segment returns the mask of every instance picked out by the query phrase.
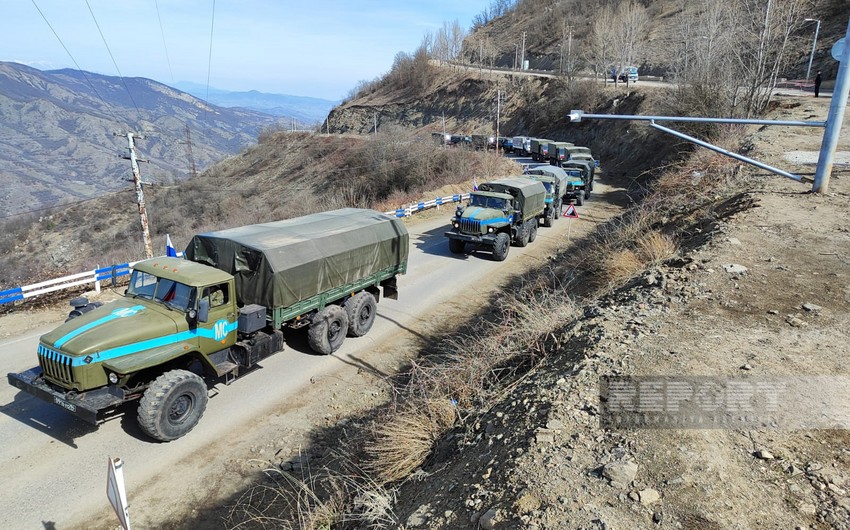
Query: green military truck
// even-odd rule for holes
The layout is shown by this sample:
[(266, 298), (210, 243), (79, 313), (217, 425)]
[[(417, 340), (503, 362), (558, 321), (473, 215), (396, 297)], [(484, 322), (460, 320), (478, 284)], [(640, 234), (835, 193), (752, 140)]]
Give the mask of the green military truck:
[(596, 165), (593, 160), (581, 159), (573, 159), (562, 163), (561, 167), (568, 172), (574, 171), (578, 171), (582, 180), (584, 181), (585, 187), (588, 195), (592, 191), (594, 186)]
[(195, 235), (181, 259), (168, 257), (150, 259), (135, 264), (123, 298), (75, 317), (40, 338), (37, 354), (40, 365), (22, 373), (8, 373), (8, 381), (14, 386), (58, 406), (77, 417), (95, 425), (124, 403), (139, 400), (137, 419), (142, 430), (155, 439), (168, 442), (186, 434), (199, 422), (208, 401), (208, 382), (229, 382), (256, 366), (260, 360), (284, 348), (283, 328), (308, 327), (308, 343), (319, 353), (328, 354), (338, 349), (346, 336), (361, 336), (368, 332), (374, 320), (381, 287), (386, 298), (397, 298), (396, 276), (407, 271), (409, 235), (402, 221), (368, 209), (344, 209), (297, 218)]
[(551, 227), (554, 221), (560, 217), (562, 210), (563, 198), (567, 189), (568, 174), (562, 169), (551, 165), (533, 167), (527, 171), (527, 175), (530, 179), (541, 181), (546, 189), (545, 208), (542, 216), (543, 226), (547, 227)]
[(553, 165), (559, 166), (561, 162), (565, 161), (569, 159), (569, 149), (575, 145), (569, 142), (550, 142), (548, 146), (548, 151), (547, 153), (548, 161)]
[(533, 160), (542, 162), (548, 160), (548, 146), (553, 140), (536, 138), (532, 138), (530, 142), (531, 149), (531, 155)]
[(513, 177), (482, 184), (473, 192), (466, 207), (458, 206), (455, 216), (451, 221), (452, 230), (445, 233), (449, 240), (449, 248), (452, 253), (464, 253), (467, 244), (489, 247), (495, 260), (502, 261), (506, 259), (511, 242), (522, 248), (536, 238), (538, 218), (543, 215), (545, 207), (546, 189), (542, 183), (525, 177)]

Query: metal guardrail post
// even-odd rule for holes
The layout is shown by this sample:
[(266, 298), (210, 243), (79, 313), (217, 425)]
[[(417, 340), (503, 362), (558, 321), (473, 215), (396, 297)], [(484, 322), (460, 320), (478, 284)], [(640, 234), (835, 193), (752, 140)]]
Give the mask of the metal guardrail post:
[(848, 90), (850, 90), (850, 20), (848, 20), (847, 32), (844, 39), (844, 44), (835, 86), (833, 90), (829, 114), (821, 148), (813, 187), (812, 191), (816, 193), (827, 193), (835, 155), (848, 99)]

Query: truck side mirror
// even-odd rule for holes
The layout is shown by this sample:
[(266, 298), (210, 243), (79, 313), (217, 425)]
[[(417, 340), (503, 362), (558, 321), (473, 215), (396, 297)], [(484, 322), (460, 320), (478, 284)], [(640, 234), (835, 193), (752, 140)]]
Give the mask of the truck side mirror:
[(199, 309), (197, 315), (197, 320), (200, 322), (205, 323), (209, 320), (209, 315), (210, 303), (208, 299), (205, 298), (200, 301), (199, 305)]

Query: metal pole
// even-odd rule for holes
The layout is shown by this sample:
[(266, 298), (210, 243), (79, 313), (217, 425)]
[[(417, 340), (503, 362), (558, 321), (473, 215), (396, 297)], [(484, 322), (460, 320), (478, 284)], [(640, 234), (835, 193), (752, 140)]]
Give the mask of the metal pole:
[(749, 119), (727, 118), (686, 117), (668, 116), (648, 116), (597, 114), (593, 114), (581, 113), (581, 119), (589, 118), (594, 119), (608, 119), (638, 121), (667, 121), (686, 122), (709, 123), (747, 124), (756, 125), (772, 125), (795, 126), (826, 127), (827, 121), (793, 121), (771, 120)]
[(834, 156), (837, 146), (848, 99), (848, 89), (850, 89), (850, 20), (848, 20), (847, 33), (844, 39), (844, 47), (834, 88), (825, 132), (819, 156), (814, 185), (812, 191), (816, 193), (827, 193), (833, 165)]
[(807, 70), (806, 78), (807, 82), (810, 78), (811, 67), (813, 63), (813, 59), (816, 47), (817, 40), (819, 32), (819, 28), (821, 23), (821, 21), (817, 19), (804, 19), (807, 21), (816, 21), (816, 28), (811, 52)]
[(768, 165), (708, 143), (675, 130), (659, 125), (652, 121), (649, 126), (661, 131), (686, 140), (711, 150), (771, 172), (791, 179), (799, 182), (803, 182), (803, 178), (780, 169)]

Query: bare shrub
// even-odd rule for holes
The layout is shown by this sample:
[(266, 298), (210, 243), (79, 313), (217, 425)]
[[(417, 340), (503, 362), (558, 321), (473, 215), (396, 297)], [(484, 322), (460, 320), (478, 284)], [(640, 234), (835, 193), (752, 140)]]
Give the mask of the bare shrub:
[(447, 400), (428, 400), (397, 411), (375, 427), (375, 434), (365, 448), (370, 460), (365, 466), (380, 483), (385, 483), (400, 480), (406, 477), (423, 464), (432, 451), (435, 443), (455, 422), (456, 414), (454, 406)]

